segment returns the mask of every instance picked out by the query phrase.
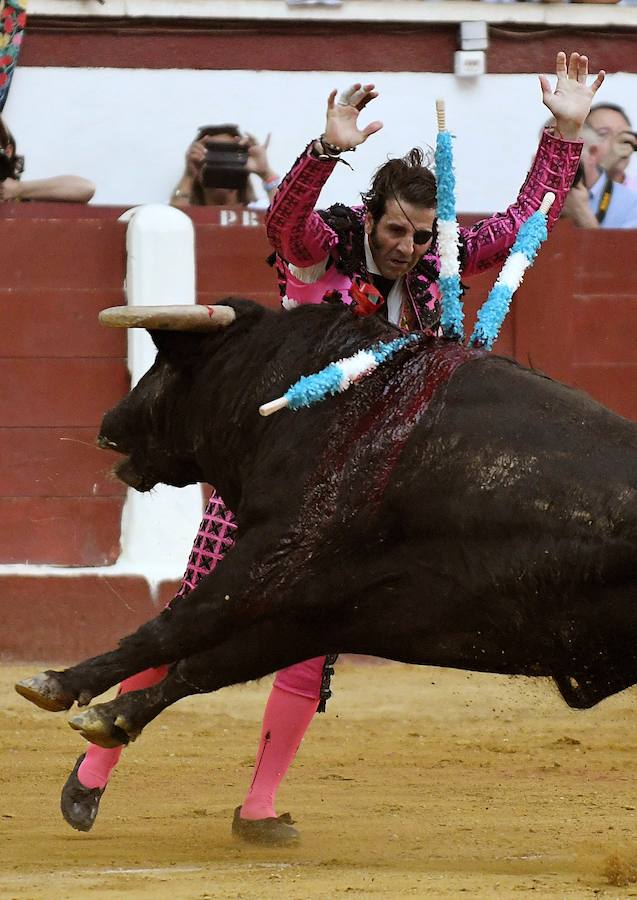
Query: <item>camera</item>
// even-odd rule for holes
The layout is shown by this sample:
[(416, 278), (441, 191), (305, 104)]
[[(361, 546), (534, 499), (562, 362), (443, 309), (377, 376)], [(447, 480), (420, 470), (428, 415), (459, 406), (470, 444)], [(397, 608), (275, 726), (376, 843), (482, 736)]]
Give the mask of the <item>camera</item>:
[(200, 173), (200, 182), (204, 188), (215, 188), (240, 189), (245, 186), (248, 176), (246, 167), (248, 158), (248, 149), (244, 146), (235, 143), (219, 141), (206, 141), (206, 155)]

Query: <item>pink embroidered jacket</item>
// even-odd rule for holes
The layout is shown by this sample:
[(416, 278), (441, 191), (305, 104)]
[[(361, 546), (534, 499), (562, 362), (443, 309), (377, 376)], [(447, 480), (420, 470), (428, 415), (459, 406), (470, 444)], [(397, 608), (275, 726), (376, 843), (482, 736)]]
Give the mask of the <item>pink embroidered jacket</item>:
[[(283, 305), (289, 307), (299, 304), (338, 301), (350, 304), (357, 302), (350, 293), (352, 287), (369, 281), (364, 249), (364, 207), (348, 207), (338, 204), (322, 212), (314, 209), (321, 190), (337, 161), (317, 159), (310, 153), (311, 143), (298, 159), (283, 180), (266, 215), (266, 231), (277, 256), (277, 266)], [(567, 141), (544, 131), (533, 164), (516, 200), (505, 212), (488, 217), (469, 228), (461, 228), (462, 276), (466, 277), (491, 267), (503, 260), (514, 241), (519, 225), (538, 209), (545, 192), (552, 191), (557, 196), (548, 216), (549, 231), (558, 218), (576, 172), (582, 148), (581, 141)], [(405, 318), (414, 327), (422, 329), (434, 327), (440, 318), (438, 286), (439, 262), (434, 241), (431, 246), (405, 278), (403, 303), (407, 308)], [(318, 265), (328, 258), (327, 268)]]

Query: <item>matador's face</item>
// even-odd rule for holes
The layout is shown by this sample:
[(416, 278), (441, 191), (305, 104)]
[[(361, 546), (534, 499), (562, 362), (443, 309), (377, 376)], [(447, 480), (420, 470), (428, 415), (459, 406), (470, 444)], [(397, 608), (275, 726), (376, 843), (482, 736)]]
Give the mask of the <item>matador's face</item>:
[[(368, 212), (365, 219), (365, 230), (368, 237), (374, 260), (381, 274), (387, 278), (396, 279), (410, 271), (430, 246), (435, 210), (411, 204), (403, 199), (389, 199), (383, 214), (376, 222)], [(420, 243), (423, 236), (421, 232), (428, 238)]]

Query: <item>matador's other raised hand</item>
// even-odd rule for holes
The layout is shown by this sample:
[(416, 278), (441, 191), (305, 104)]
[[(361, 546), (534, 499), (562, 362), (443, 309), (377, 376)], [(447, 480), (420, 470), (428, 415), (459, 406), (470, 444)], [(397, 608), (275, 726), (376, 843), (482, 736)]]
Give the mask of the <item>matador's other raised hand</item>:
[(605, 71), (601, 70), (591, 85), (587, 85), (588, 75), (588, 58), (576, 52), (571, 53), (567, 66), (566, 54), (560, 50), (556, 57), (556, 68), (557, 82), (554, 92), (551, 88), (548, 79), (543, 75), (539, 76), (544, 105), (553, 113), (556, 121), (556, 127), (561, 136), (569, 140), (576, 140), (580, 135), (580, 130), (589, 112), (593, 97), (605, 79)]
[(360, 130), (358, 123), (358, 117), (360, 112), (374, 99), (379, 95), (372, 84), (363, 85), (358, 82), (342, 93), (336, 101), (337, 91), (333, 90), (328, 97), (326, 123), (324, 135), (326, 141), (345, 150), (354, 148), (366, 141), (368, 137), (382, 128), (382, 122), (374, 121)]

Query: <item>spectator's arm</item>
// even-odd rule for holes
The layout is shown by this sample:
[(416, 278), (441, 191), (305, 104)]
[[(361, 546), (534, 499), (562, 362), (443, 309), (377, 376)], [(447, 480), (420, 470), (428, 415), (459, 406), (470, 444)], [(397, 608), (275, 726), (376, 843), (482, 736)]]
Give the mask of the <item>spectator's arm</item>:
[(256, 138), (250, 134), (246, 134), (243, 140), (248, 149), (247, 171), (258, 176), (261, 180), (265, 192), (270, 201), (280, 183), (280, 177), (272, 168), (269, 162), (267, 151), (269, 146), (271, 134), (268, 134), (263, 144), (259, 144)]
[(193, 177), (189, 172), (185, 172), (173, 190), (170, 200), (170, 205), (177, 208), (183, 208), (191, 205), (191, 197), (194, 181)]
[(88, 203), (92, 198), (95, 192), (95, 185), (90, 181), (79, 176), (63, 175), (44, 179), (19, 181), (9, 178), (0, 183), (0, 200), (5, 201), (18, 201), (23, 200)]
[(170, 205), (179, 208), (187, 207), (191, 204), (194, 185), (204, 162), (206, 154), (206, 148), (204, 143), (200, 141), (193, 141), (189, 146), (185, 156), (185, 166), (184, 171), (179, 181), (173, 190), (170, 201)]
[(590, 207), (589, 201), (588, 190), (582, 181), (570, 190), (565, 200), (562, 211), (562, 216), (569, 219), (578, 227), (589, 229), (599, 229), (600, 225), (595, 215)]
[(271, 200), (280, 184), (280, 177), (271, 169), (270, 172), (265, 176), (261, 176), (262, 185), (268, 199)]

